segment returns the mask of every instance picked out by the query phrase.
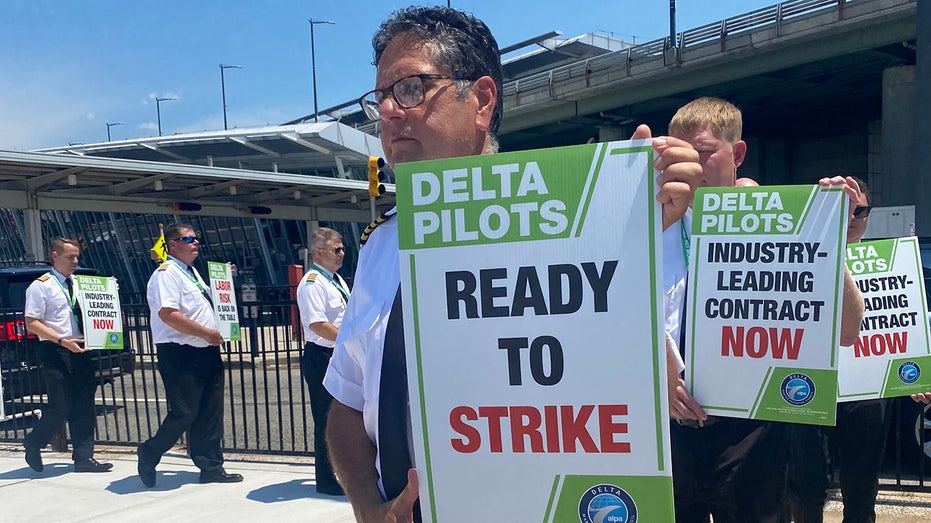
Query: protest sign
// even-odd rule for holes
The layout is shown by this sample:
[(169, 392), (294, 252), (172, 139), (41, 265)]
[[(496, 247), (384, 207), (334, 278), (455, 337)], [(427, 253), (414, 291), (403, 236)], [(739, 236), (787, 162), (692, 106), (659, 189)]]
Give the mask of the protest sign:
[(686, 380), (693, 396), (710, 415), (827, 425), (834, 425), (837, 388), (836, 358), (840, 329), (840, 310), (848, 198), (842, 189), (805, 186), (774, 186), (770, 187), (702, 188), (695, 195), (688, 297)]
[(213, 304), (218, 324), (218, 328), (225, 341), (241, 341), (241, 335), (238, 312), (232, 277), (231, 267), (229, 263), (207, 261), (210, 278), (210, 285)]
[(76, 299), (81, 309), (85, 347), (89, 349), (108, 349), (121, 350), (123, 346), (123, 333), (122, 318), (116, 278), (74, 274)]
[(931, 344), (929, 338), (927, 307), (918, 240), (915, 236), (848, 244), (846, 263), (863, 296), (865, 309), (859, 337), (853, 346), (840, 348), (838, 402), (902, 396), (931, 390)]
[(420, 499), (425, 521), (673, 521), (673, 510), (665, 378), (665, 350), (658, 273), (661, 225), (650, 141), (631, 141), (422, 162), (397, 165), (398, 219), (407, 363), (416, 466), (420, 477)]

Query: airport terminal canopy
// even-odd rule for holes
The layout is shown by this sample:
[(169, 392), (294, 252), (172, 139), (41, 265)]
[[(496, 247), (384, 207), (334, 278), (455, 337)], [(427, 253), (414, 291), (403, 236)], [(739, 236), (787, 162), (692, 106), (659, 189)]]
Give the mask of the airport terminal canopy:
[[(366, 174), (367, 157), (383, 155), (378, 139), (335, 121), (316, 123), (182, 134), (90, 144), (79, 144), (30, 152), (0, 151), (0, 203), (3, 207), (93, 211), (136, 212), (196, 211), (201, 215), (222, 216), (266, 215), (287, 219), (365, 222), (370, 219)], [(380, 208), (393, 205), (393, 186), (388, 185), (388, 194), (379, 200)]]

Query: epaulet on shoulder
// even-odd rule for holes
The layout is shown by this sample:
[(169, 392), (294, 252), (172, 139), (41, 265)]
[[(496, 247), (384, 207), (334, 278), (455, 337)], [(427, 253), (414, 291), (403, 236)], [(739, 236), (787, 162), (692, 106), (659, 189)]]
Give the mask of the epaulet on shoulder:
[(383, 223), (395, 217), (396, 213), (392, 209), (384, 212), (366, 227), (360, 237), (360, 247), (364, 245), (373, 231)]
[(305, 281), (313, 283), (316, 279), (317, 277), (317, 273), (313, 272), (312, 272), (307, 275), (307, 276)]
[(44, 282), (48, 280), (49, 278), (49, 273), (45, 273), (43, 274), (37, 278), (37, 281)]
[(157, 269), (159, 271), (164, 271), (169, 267), (170, 263), (168, 262), (162, 262)]

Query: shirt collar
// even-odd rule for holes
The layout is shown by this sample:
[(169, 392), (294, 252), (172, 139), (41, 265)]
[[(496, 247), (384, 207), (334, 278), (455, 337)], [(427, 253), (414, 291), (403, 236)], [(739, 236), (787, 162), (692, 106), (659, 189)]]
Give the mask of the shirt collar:
[(168, 258), (174, 260), (181, 266), (185, 268), (185, 270), (189, 270), (192, 266), (186, 264), (172, 255), (168, 255)]
[(58, 278), (59, 282), (64, 283), (68, 278), (59, 272), (53, 267), (51, 270), (52, 274), (53, 274)]

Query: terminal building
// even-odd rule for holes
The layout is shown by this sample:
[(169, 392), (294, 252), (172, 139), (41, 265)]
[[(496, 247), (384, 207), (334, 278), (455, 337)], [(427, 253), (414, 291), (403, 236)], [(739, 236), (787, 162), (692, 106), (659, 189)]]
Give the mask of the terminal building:
[[(628, 138), (638, 123), (647, 123), (659, 136), (678, 107), (699, 96), (722, 96), (742, 109), (749, 155), (739, 174), (767, 185), (813, 183), (824, 175), (857, 175), (871, 184), (876, 206), (915, 206), (917, 235), (931, 235), (931, 209), (917, 204), (931, 199), (931, 176), (923, 175), (918, 153), (931, 137), (931, 108), (920, 95), (931, 92), (931, 5), (915, 0), (792, 0), (643, 43), (626, 42), (598, 32), (566, 39), (555, 30), (504, 49), (504, 117), (499, 136), (502, 152)], [(0, 261), (21, 262), (44, 258), (44, 239), (58, 235), (78, 237), (84, 245), (83, 263), (117, 277), (127, 298), (140, 297), (153, 266), (147, 252), (158, 236), (159, 223), (190, 221), (204, 238), (203, 259), (232, 261), (264, 291), (266, 300), (285, 296), (287, 265), (304, 263), (309, 230), (320, 224), (341, 230), (348, 253), (345, 273), (352, 274), (360, 230), (378, 213), (394, 205), (394, 185), (388, 182), (386, 195), (371, 201), (365, 174), (368, 157), (382, 155), (376, 123), (366, 121), (354, 100), (277, 126), (205, 132), (69, 146), (24, 153), (0, 151)]]

